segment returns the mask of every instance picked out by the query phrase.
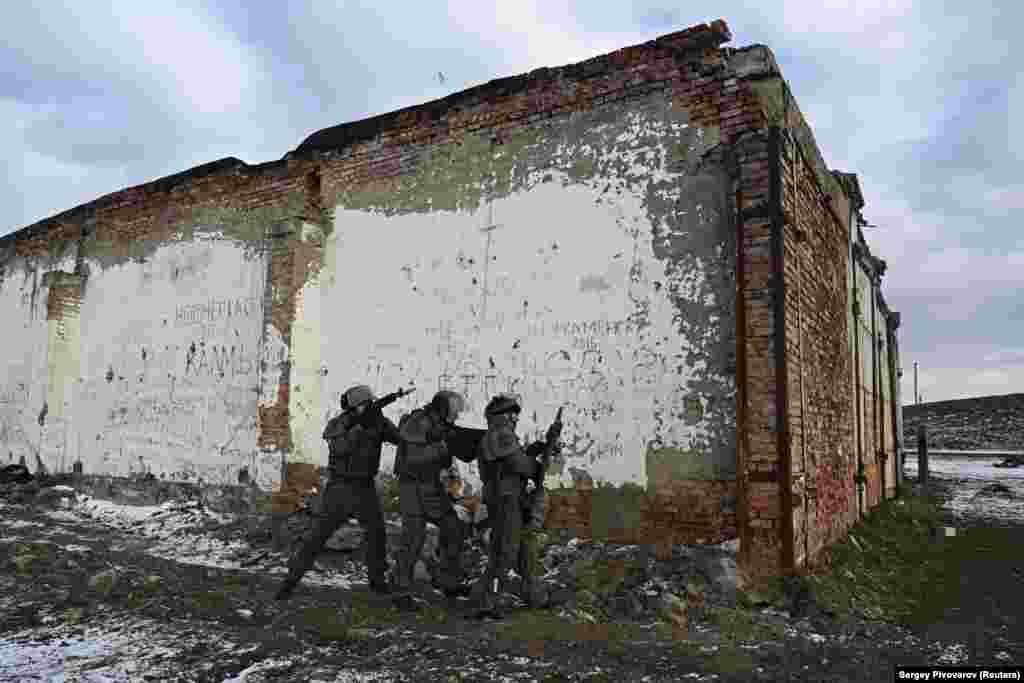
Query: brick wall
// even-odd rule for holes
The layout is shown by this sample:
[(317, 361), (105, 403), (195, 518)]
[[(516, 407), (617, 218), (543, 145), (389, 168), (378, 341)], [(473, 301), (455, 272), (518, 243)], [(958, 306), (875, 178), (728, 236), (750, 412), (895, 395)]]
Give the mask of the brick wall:
[[(854, 486), (855, 463), (853, 402), (853, 360), (849, 341), (847, 271), (850, 267), (846, 219), (832, 207), (841, 203), (823, 185), (798, 137), (787, 130), (780, 143), (780, 162), (786, 291), (786, 359), (790, 442), (793, 561), (798, 566), (817, 554), (823, 546), (836, 538), (854, 520), (856, 492)], [(802, 125), (795, 111), (790, 127)]]
[[(495, 81), (446, 99), (362, 122), (326, 129), (308, 138), (289, 158), (319, 164), (325, 205), (340, 204), (345, 194), (387, 193), (398, 188), (403, 176), (413, 173), (424, 155), (443, 155), (449, 146), (464, 144), (470, 135), (491, 139), (496, 150), (513, 130), (541, 125), (580, 112), (664, 91), (676, 109), (686, 112), (692, 125), (699, 126), (725, 144), (732, 144), (750, 128), (764, 127), (764, 111), (750, 85), (731, 76), (726, 53), (717, 46), (730, 38), (725, 22), (714, 22), (568, 67), (539, 70), (523, 76)], [(586, 488), (553, 492), (547, 522), (550, 528), (566, 528), (583, 537), (595, 536), (633, 543), (657, 537), (666, 542), (713, 542), (737, 535), (736, 505), (723, 510), (722, 497), (736, 497), (736, 481), (683, 481), (675, 491), (649, 491), (627, 504), (629, 523), (619, 523), (600, 498), (614, 493)], [(767, 201), (767, 161), (765, 145), (746, 144), (738, 164), (744, 168), (745, 207)]]
[[(813, 554), (850, 524), (857, 514), (852, 485), (855, 446), (847, 288), (849, 196), (830, 176), (768, 50), (760, 46), (739, 50), (718, 47), (732, 37), (723, 21), (692, 28), (573, 65), (495, 81), (432, 103), (314, 133), (283, 161), (251, 167), (230, 158), (146, 185), (118, 192), (28, 229), (15, 246), (27, 255), (48, 248), (48, 240), (74, 240), (75, 226), (96, 225), (85, 241), (102, 244), (105, 257), (127, 258), (138, 254), (142, 244), (169, 240), (204, 211), (279, 209), (280, 222), (243, 232), (267, 266), (263, 338), (273, 335), (290, 347), (298, 291), (320, 267), (319, 243), (300, 234), (300, 220), (329, 227), (326, 210), (347, 193), (388, 193), (426, 157), (465, 143), (471, 135), (490, 139), (497, 148), (512, 130), (565, 120), (572, 114), (661, 92), (718, 146), (713, 153), (731, 165), (737, 240), (737, 478), (733, 481), (679, 481), (669, 490), (648, 490), (636, 498), (628, 520), (604, 514), (610, 492), (583, 488), (554, 494), (548, 523), (631, 542), (650, 538), (713, 542), (738, 533), (745, 565), (768, 574)], [(273, 398), (260, 399), (258, 446), (267, 453), (292, 452), (290, 358), (282, 360)], [(290, 463), (276, 504), (287, 507), (314, 485), (310, 463)], [(721, 504), (726, 497), (736, 497), (735, 507)]]
[(653, 490), (578, 485), (572, 489), (554, 489), (550, 494), (545, 526), (550, 529), (566, 529), (579, 538), (590, 538), (620, 544), (651, 544), (662, 547), (683, 543), (696, 544), (717, 543), (738, 537), (735, 505), (723, 506), (721, 500), (736, 500), (736, 481), (677, 481), (666, 487)]

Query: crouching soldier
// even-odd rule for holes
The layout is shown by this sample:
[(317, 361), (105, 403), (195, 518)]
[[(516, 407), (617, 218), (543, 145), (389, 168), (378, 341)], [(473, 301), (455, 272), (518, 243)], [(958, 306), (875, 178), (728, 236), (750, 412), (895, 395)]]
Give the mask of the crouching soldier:
[(468, 594), (469, 590), (463, 583), (461, 556), (463, 541), (462, 527), (447, 490), (441, 480), (441, 472), (451, 467), (453, 454), (448, 443), (455, 433), (454, 423), (465, 406), (462, 396), (455, 392), (442, 390), (436, 393), (431, 402), (402, 418), (399, 428), (401, 442), (396, 457), (395, 470), (399, 484), (400, 509), (403, 527), (395, 577), (395, 604), (401, 609), (411, 609), (415, 607), (412, 591), (414, 568), (421, 555), (426, 539), (426, 522), (431, 522), (439, 526), (441, 565), (437, 582), (448, 598)]
[[(497, 600), (499, 593), (516, 592), (530, 606), (535, 602), (534, 582), (538, 577), (538, 541), (541, 533), (544, 497), (543, 482), (544, 463), (538, 461), (537, 456), (554, 454), (561, 429), (560, 415), (548, 431), (546, 441), (539, 441), (524, 448), (515, 432), (521, 408), (518, 397), (510, 394), (502, 394), (493, 398), (485, 410), (489, 428), (480, 445), (479, 465), (484, 485), (483, 495), (491, 525), (491, 537), (488, 566), (480, 593), (483, 612), (499, 615)], [(518, 586), (512, 583), (509, 574), (514, 569), (521, 579)], [(532, 480), (534, 484), (534, 492), (527, 494), (527, 484)]]
[(385, 527), (381, 503), (375, 485), (375, 478), (378, 473), (383, 442), (400, 444), (399, 430), (381, 411), (381, 407), (409, 392), (395, 392), (377, 401), (369, 387), (361, 385), (349, 388), (341, 397), (342, 414), (330, 420), (323, 434), (329, 445), (329, 478), (311, 531), (289, 563), (289, 571), (275, 598), (279, 600), (288, 598), (333, 533), (355, 513), (362, 525), (367, 538), (366, 559), (370, 588), (377, 593), (388, 594)]

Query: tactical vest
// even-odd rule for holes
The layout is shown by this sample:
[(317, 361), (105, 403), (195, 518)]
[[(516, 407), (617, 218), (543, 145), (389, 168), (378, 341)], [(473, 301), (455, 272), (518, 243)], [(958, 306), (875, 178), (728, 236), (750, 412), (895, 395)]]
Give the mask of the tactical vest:
[(329, 452), (329, 469), (333, 477), (353, 479), (374, 478), (378, 473), (381, 454), (382, 437), (380, 426), (374, 425), (367, 427), (358, 423), (352, 415), (345, 413), (331, 420), (324, 432), (324, 437), (328, 444)]
[[(394, 473), (400, 477), (440, 486), (440, 471), (450, 468), (452, 461), (451, 453), (439, 458), (431, 458), (429, 464), (415, 466), (410, 463), (408, 458), (410, 449), (417, 449), (418, 454), (422, 454), (424, 450), (435, 450), (443, 447), (437, 440), (436, 431), (438, 427), (429, 416), (428, 412), (421, 408), (402, 417), (399, 424), (399, 432), (404, 435), (397, 449)], [(410, 428), (413, 433), (409, 433)]]

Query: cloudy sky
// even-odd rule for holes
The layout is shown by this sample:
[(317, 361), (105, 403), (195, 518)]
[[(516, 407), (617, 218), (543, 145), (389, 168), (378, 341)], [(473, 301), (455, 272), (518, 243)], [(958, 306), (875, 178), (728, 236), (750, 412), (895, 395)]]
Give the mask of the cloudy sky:
[(1024, 116), (1024, 73), (1010, 55), (1010, 43), (1024, 14), (1013, 0), (963, 3), (940, 0), (722, 0), (702, 11), (678, 8), (701, 3), (509, 1), (492, 8), (480, 0), (400, 2), (175, 2), (156, 10), (147, 2), (14, 3), (6, 7), (0, 47), (0, 147), (0, 235), (105, 194), (230, 155), (251, 163), (278, 159), (317, 129), (427, 101), (492, 79), (581, 60), (722, 16), (731, 25), (734, 48), (760, 42), (772, 48), (831, 168), (858, 173), (865, 194), (868, 243), (890, 266), (883, 285), (889, 306), (903, 313), (901, 336), (905, 398), (912, 400), (912, 362), (920, 362), (920, 389), (925, 401), (1024, 391), (1024, 301), (1020, 298), (1024, 267), (1024, 174), (1024, 127), (1010, 128), (1010, 118)]

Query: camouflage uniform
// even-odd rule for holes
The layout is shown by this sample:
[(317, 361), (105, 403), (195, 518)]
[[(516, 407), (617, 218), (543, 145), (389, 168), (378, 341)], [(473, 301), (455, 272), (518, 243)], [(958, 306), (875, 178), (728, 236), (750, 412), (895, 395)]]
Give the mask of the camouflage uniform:
[(386, 532), (381, 503), (375, 484), (375, 478), (378, 473), (383, 442), (399, 445), (400, 439), (397, 427), (378, 410), (364, 412), (359, 416), (353, 408), (332, 419), (325, 429), (323, 436), (330, 444), (329, 479), (316, 512), (313, 527), (289, 562), (289, 572), (278, 594), (279, 599), (286, 598), (314, 563), (316, 558), (335, 531), (354, 514), (358, 517), (366, 534), (366, 562), (371, 589), (377, 592), (387, 592)]
[[(415, 564), (420, 558), (426, 538), (426, 522), (432, 522), (440, 528), (441, 566), (438, 581), (444, 591), (450, 595), (462, 592), (463, 571), (461, 561), (463, 540), (462, 527), (447, 491), (441, 480), (441, 473), (452, 466), (452, 454), (449, 450), (447, 440), (451, 434), (451, 422), (458, 409), (440, 407), (443, 402), (436, 398), (431, 404), (414, 411), (400, 421), (399, 431), (402, 442), (396, 457), (395, 471), (399, 482), (400, 509), (403, 527), (395, 577), (396, 602), (401, 606), (410, 607)], [(444, 402), (451, 398), (445, 393)]]
[[(495, 581), (500, 592), (515, 590), (528, 603), (532, 602), (534, 580), (539, 576), (539, 547), (542, 541), (542, 508), (538, 511), (538, 505), (543, 503), (543, 487), (530, 494), (525, 493), (527, 482), (537, 475), (540, 466), (536, 458), (544, 448), (543, 442), (537, 442), (524, 449), (515, 433), (514, 413), (519, 413), (517, 405), (505, 412), (488, 414), (488, 431), (480, 446), (480, 466), (484, 482), (483, 498), (492, 521), (488, 568), (484, 578), (483, 599), (485, 608), (494, 608)], [(513, 568), (522, 580), (518, 586), (509, 585), (508, 574)]]

